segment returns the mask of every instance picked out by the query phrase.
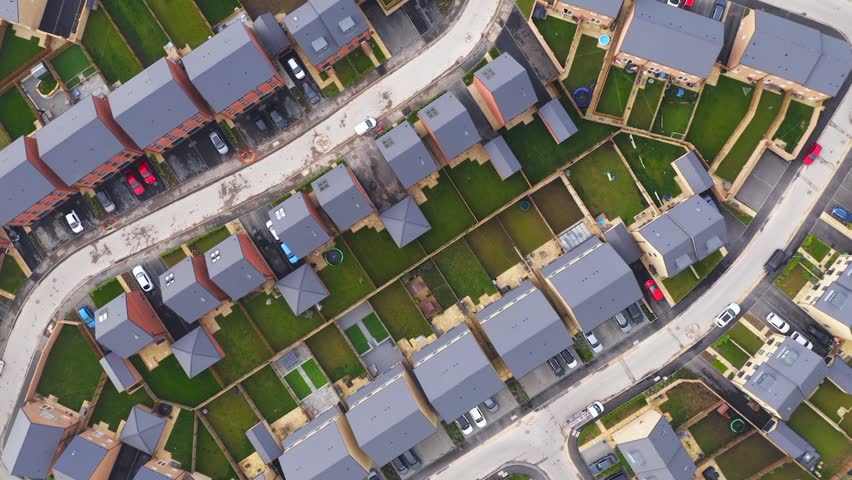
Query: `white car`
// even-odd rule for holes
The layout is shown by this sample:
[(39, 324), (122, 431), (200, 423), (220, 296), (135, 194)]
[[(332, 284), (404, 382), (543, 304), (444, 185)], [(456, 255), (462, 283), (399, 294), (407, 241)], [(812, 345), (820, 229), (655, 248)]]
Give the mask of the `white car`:
[(813, 349), (813, 345), (811, 341), (810, 341), (799, 332), (794, 330), (790, 337), (791, 338), (798, 343), (811, 350)]
[(376, 127), (377, 121), (373, 118), (369, 117), (355, 126), (354, 129), (357, 135), (363, 135), (371, 130)]
[(766, 317), (766, 321), (773, 327), (781, 333), (786, 334), (790, 329), (790, 325), (782, 318), (778, 315), (771, 311)]
[(280, 242), (279, 236), (277, 234), (274, 228), (272, 220), (268, 220), (265, 225), (268, 230), (276, 242)]
[(83, 224), (75, 211), (71, 209), (71, 213), (65, 216), (65, 221), (68, 222), (68, 226), (70, 227), (72, 232), (79, 233), (83, 231)]
[(300, 80), (305, 78), (305, 73), (303, 70), (293, 58), (289, 58), (287, 61), (288, 66), (293, 73), (296, 79)]
[(613, 316), (623, 333), (628, 333), (632, 330), (632, 326), (622, 311)]
[(669, 6), (680, 7), (681, 4), (681, 0), (667, 0), (667, 3)]
[(604, 411), (604, 407), (602, 403), (598, 401), (596, 401), (589, 405), (586, 410), (591, 414), (591, 418), (596, 418), (600, 416)]
[(729, 306), (715, 317), (714, 321), (717, 327), (722, 328), (724, 327), (738, 316), (740, 312), (740, 308), (738, 304), (732, 302)]
[(487, 425), (487, 421), (477, 405), (468, 412), (473, 422), (478, 428), (482, 428)]
[(5, 361), (1, 360), (0, 361), (0, 375), (2, 375), (3, 370), (5, 366)]
[(474, 429), (471, 423), (470, 423), (464, 414), (455, 420), (455, 423), (461, 432), (465, 435), (469, 435), (473, 433)]
[(586, 332), (584, 334), (588, 342), (594, 353), (600, 353), (603, 349), (603, 347), (599, 340), (596, 337), (593, 332)]
[(136, 280), (142, 290), (146, 292), (153, 291), (154, 285), (149, 276), (145, 270), (143, 266), (139, 265), (132, 268), (132, 274)]

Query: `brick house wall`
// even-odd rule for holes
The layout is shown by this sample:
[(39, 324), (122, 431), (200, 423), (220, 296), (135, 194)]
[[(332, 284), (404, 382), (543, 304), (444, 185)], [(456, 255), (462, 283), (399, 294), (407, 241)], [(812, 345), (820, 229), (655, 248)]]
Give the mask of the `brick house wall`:
[(182, 89), (193, 103), (198, 109), (197, 113), (191, 117), (185, 120), (159, 139), (144, 148), (148, 151), (161, 154), (210, 122), (214, 120), (213, 114), (211, 110), (195, 87), (191, 82), (183, 67), (168, 59), (167, 64), (175, 81)]
[(44, 216), (76, 192), (75, 190), (65, 184), (41, 159), (38, 153), (37, 141), (33, 138), (29, 137), (24, 137), (28, 161), (55, 187), (54, 191), (44, 197), (7, 224), (11, 226), (28, 226)]
[(446, 154), (436, 136), (429, 126), (424, 122), (422, 122), (426, 130), (431, 137), (434, 141), (440, 151), (442, 157), (447, 161), (451, 160), (451, 158), (448, 158)]
[(227, 107), (222, 111), (216, 113), (233, 120), (239, 115), (252, 108), (260, 102), (264, 98), (272, 94), (277, 89), (284, 86), (284, 82), (283, 78), (266, 54), (263, 48), (253, 32), (248, 28), (243, 26), (248, 33), (250, 39), (271, 69), (274, 73), (274, 75), (251, 91)]
[(480, 81), (478, 77), (474, 76), (473, 84), (485, 102), (488, 108), (495, 117), (499, 125), (502, 126), (508, 121), (503, 116), (498, 107), (496, 100), (490, 90)]
[(128, 318), (134, 323), (144, 330), (150, 335), (156, 339), (165, 338), (167, 333), (165, 328), (161, 320), (156, 312), (140, 290), (125, 293), (128, 312)]
[(237, 236), (243, 256), (268, 280), (276, 280), (271, 269), (261, 255), (259, 251), (246, 233), (239, 233)]
[(200, 284), (221, 302), (229, 300), (228, 296), (210, 279), (205, 259), (203, 255), (195, 255), (191, 257), (191, 262), (195, 273), (196, 281)]
[(604, 28), (610, 28), (615, 18), (611, 17), (580, 7), (569, 2), (561, 1), (557, 1), (550, 8), (554, 11), (567, 19), (578, 23), (584, 21), (594, 24), (599, 25)]
[(330, 238), (334, 236), (332, 231), (327, 225), (323, 218), (314, 204), (307, 195), (303, 193), (299, 193), (299, 195), (302, 195), (303, 199), (310, 214), (321, 228), (322, 228)]

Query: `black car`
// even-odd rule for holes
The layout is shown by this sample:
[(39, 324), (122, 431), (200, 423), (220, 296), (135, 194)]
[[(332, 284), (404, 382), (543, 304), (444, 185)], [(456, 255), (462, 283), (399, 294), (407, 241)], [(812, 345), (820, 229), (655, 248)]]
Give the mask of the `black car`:
[(821, 344), (825, 346), (829, 345), (834, 342), (834, 337), (815, 325), (808, 325), (807, 332)]
[(599, 459), (594, 462), (589, 466), (592, 473), (596, 475), (601, 473), (607, 470), (619, 462), (616, 456), (611, 453)]
[(258, 129), (258, 130), (262, 131), (266, 131), (268, 128), (268, 126), (263, 118), (259, 115), (258, 115), (254, 117), (254, 122)]
[(401, 475), (405, 475), (409, 470), (407, 466), (403, 460), (401, 456), (393, 458), (392, 463), (394, 467), (399, 473)]
[(551, 368), (556, 376), (559, 377), (563, 376), (565, 374), (565, 370), (559, 361), (557, 357), (551, 357), (548, 361), (548, 363)]
[(766, 273), (771, 273), (775, 271), (781, 267), (784, 263), (786, 258), (786, 254), (784, 250), (780, 249), (776, 249), (764, 265), (764, 269)]
[(631, 320), (634, 324), (638, 324), (642, 322), (644, 318), (639, 307), (635, 302), (627, 307), (627, 310), (630, 316)]
[(320, 98), (309, 82), (303, 83), (303, 88), (306, 95), (311, 104), (317, 104), (320, 100)]

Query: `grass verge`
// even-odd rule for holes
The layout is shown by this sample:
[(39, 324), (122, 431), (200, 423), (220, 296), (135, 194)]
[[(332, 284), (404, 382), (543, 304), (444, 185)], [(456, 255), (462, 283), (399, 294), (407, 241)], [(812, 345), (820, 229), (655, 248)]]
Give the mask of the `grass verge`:
[(54, 344), (50, 350), (36, 389), (37, 393), (46, 397), (50, 395), (56, 396), (60, 404), (74, 411), (79, 411), (84, 401), (92, 399), (103, 372), (98, 360), (98, 355), (87, 340), (81, 329), (74, 325), (63, 325)]

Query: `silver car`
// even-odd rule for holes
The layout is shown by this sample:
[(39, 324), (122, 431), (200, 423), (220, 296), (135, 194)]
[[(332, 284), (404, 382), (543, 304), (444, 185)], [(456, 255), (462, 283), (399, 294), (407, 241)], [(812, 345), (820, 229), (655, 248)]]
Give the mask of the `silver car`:
[(212, 131), (209, 135), (210, 140), (218, 152), (223, 155), (228, 153), (229, 149), (226, 143), (222, 139), (220, 135), (216, 131)]

